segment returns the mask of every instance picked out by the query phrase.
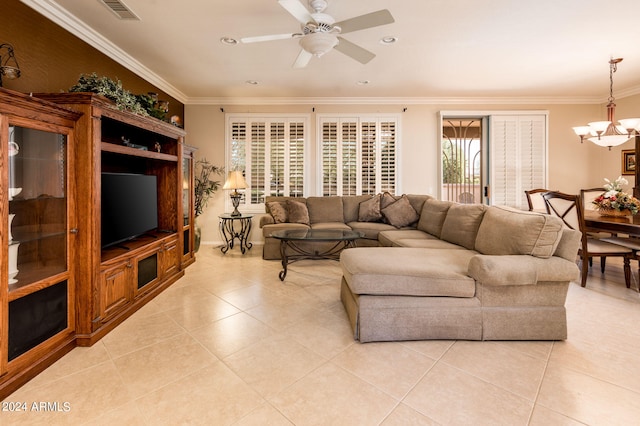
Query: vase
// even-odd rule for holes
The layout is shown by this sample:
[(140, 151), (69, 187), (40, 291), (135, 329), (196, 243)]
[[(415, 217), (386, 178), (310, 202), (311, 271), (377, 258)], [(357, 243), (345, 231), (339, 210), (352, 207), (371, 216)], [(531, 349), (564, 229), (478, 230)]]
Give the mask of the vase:
[(21, 243), (14, 243), (9, 245), (9, 262), (8, 266), (9, 275), (9, 279), (8, 284), (15, 284), (17, 281), (16, 277), (19, 271), (17, 267), (18, 249)]
[(12, 234), (12, 222), (15, 216), (15, 214), (9, 214), (9, 225), (8, 229), (9, 243), (11, 243), (13, 239)]
[(629, 209), (619, 210), (614, 209), (610, 208), (601, 208), (597, 210), (598, 212), (601, 216), (616, 217), (620, 217), (631, 216), (632, 214), (630, 210)]

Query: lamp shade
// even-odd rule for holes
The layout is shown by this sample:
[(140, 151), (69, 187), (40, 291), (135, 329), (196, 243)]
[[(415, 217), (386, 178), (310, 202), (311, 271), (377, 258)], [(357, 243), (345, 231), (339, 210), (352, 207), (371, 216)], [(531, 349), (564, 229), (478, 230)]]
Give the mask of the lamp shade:
[(223, 189), (242, 189), (247, 188), (247, 184), (244, 178), (242, 171), (237, 170), (235, 171), (230, 171), (226, 180), (223, 186)]

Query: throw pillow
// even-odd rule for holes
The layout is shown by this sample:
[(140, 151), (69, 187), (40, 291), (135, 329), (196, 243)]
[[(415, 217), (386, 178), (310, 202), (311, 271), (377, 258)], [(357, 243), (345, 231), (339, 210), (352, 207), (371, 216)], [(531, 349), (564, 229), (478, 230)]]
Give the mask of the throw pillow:
[(287, 208), (288, 212), (289, 222), (292, 223), (310, 224), (308, 208), (307, 208), (306, 204), (298, 201), (288, 200), (287, 203)]
[(359, 207), (358, 221), (363, 222), (378, 222), (382, 217), (380, 206), (380, 196), (376, 195), (365, 201), (360, 202)]
[(393, 195), (388, 192), (383, 192), (385, 193), (380, 194), (380, 208), (383, 209), (395, 202), (400, 198)]
[(281, 202), (267, 202), (266, 204), (269, 212), (274, 219), (274, 223), (286, 223), (288, 219), (287, 209), (285, 204)]
[(417, 229), (428, 233), (438, 238), (441, 238), (442, 227), (447, 214), (447, 212), (452, 204), (450, 201), (442, 201), (434, 199), (429, 199), (424, 202)]
[(408, 198), (404, 194), (402, 197), (393, 203), (382, 209), (381, 212), (384, 216), (389, 224), (398, 228), (404, 227), (416, 222), (419, 218), (419, 215), (411, 205)]

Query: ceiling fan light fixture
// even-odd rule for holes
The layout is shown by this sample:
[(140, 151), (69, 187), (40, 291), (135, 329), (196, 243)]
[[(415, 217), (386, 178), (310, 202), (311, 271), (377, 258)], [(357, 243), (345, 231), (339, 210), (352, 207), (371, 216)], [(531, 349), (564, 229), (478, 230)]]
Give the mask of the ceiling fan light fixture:
[(338, 43), (337, 37), (333, 34), (322, 32), (317, 32), (308, 34), (300, 40), (301, 47), (306, 51), (317, 57), (320, 57), (334, 48)]

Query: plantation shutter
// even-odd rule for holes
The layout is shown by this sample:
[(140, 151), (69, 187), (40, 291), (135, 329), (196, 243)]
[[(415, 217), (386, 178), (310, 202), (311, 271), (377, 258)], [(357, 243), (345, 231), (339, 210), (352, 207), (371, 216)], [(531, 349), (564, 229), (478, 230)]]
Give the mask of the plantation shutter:
[[(285, 192), (285, 142), (284, 123), (280, 122), (281, 123), (270, 123), (270, 179), (271, 181), (270, 188), (266, 188), (269, 195), (274, 196), (282, 196)], [(266, 175), (265, 180), (269, 178)]]
[(376, 187), (377, 180), (376, 177), (377, 166), (376, 161), (376, 141), (377, 137), (376, 130), (376, 122), (365, 122), (361, 124), (362, 143), (361, 158), (361, 176), (362, 182), (361, 186), (362, 194), (368, 194), (373, 195), (379, 192)]
[(306, 133), (308, 118), (299, 118), (283, 116), (266, 117), (262, 116), (227, 114), (228, 128), (228, 158), (227, 162), (229, 170), (243, 170), (249, 187), (244, 191), (245, 197), (243, 205), (247, 206), (256, 205), (254, 212), (262, 211), (265, 197), (271, 195), (301, 197), (305, 196), (305, 152), (307, 141)]
[(341, 145), (342, 149), (342, 169), (342, 181), (341, 183), (342, 191), (341, 195), (357, 195), (357, 176), (358, 164), (357, 160), (358, 144), (358, 138), (357, 123), (353, 121), (342, 122), (342, 141)]
[(380, 156), (380, 172), (381, 170), (380, 181), (381, 187), (379, 192), (388, 192), (394, 195), (396, 187), (395, 177), (396, 175), (396, 123), (392, 121), (384, 121), (380, 123), (380, 139), (381, 143)]
[(251, 131), (250, 156), (251, 160), (249, 185), (251, 189), (251, 194), (250, 203), (255, 204), (264, 203), (264, 198), (265, 174), (266, 166), (265, 162), (266, 156), (266, 140), (265, 123), (251, 123)]
[(524, 191), (529, 189), (546, 188), (547, 165), (547, 142), (546, 115), (495, 115), (490, 117), (490, 125), (491, 133), (489, 145), (490, 155), (490, 202), (494, 205), (504, 205), (524, 209), (528, 208)]
[(397, 119), (391, 119), (352, 117), (328, 117), (319, 117), (321, 152), (320, 162), (322, 171), (321, 191), (324, 196), (335, 195), (341, 196), (367, 194), (373, 195), (382, 191), (388, 191), (394, 193), (397, 189), (396, 185), (397, 165)]
[(289, 124), (289, 153), (288, 155), (289, 159), (288, 163), (289, 167), (289, 179), (288, 183), (289, 187), (285, 189), (291, 197), (304, 197), (304, 157), (305, 127), (303, 122), (294, 122)]
[(327, 122), (322, 124), (322, 139), (321, 143), (322, 149), (322, 195), (327, 196), (338, 195), (337, 180), (338, 158), (337, 159), (338, 139), (338, 127), (339, 123), (335, 122)]

